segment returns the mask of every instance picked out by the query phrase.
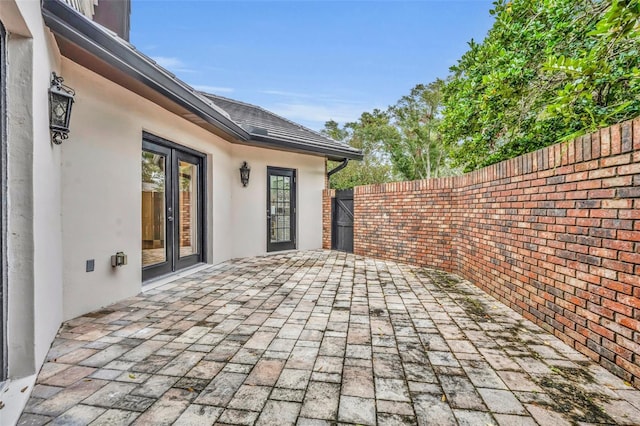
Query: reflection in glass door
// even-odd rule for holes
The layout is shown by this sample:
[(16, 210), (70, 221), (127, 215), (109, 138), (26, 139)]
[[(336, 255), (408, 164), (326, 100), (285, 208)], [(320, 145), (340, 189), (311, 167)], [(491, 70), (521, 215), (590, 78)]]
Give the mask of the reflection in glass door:
[(202, 233), (203, 201), (203, 157), (191, 151), (155, 137), (145, 134), (142, 155), (142, 258), (143, 280), (166, 274), (202, 262), (203, 258)]
[(267, 210), (267, 230), (268, 234), (267, 247), (267, 251), (287, 250), (296, 248), (295, 232), (296, 218), (295, 212), (296, 208), (295, 170), (271, 167), (268, 167)]

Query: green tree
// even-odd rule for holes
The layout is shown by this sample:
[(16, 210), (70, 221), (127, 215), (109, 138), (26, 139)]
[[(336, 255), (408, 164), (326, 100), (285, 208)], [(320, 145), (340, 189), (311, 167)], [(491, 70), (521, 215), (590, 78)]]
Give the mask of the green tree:
[(640, 111), (640, 88), (638, 84), (638, 0), (497, 0), (491, 13), (496, 15), (495, 23), (482, 43), (469, 42), (469, 49), (452, 69), (453, 76), (444, 89), (444, 108), (441, 129), (445, 143), (450, 147), (455, 164), (463, 166), (466, 171), (472, 170), (529, 152), (601, 126), (633, 117)]
[[(384, 131), (381, 127), (385, 120), (389, 122), (382, 112), (376, 110), (372, 113), (364, 112), (357, 121), (348, 123), (341, 128), (337, 122), (331, 120), (325, 123), (325, 128), (320, 132), (336, 140), (344, 142), (355, 148), (362, 150), (364, 157), (363, 161), (350, 161), (346, 168), (331, 176), (330, 183), (331, 188), (338, 189), (349, 189), (355, 186), (387, 182), (392, 180), (391, 168), (382, 149), (382, 141), (386, 136)], [(328, 165), (329, 171), (340, 164), (339, 163), (330, 161)]]
[(390, 138), (385, 140), (385, 148), (389, 155), (395, 171), (406, 180), (425, 179), (436, 177), (449, 173), (447, 166), (448, 153), (444, 147), (439, 129), (442, 101), (442, 90), (445, 83), (439, 79), (427, 85), (418, 84), (411, 91), (409, 95), (404, 96), (394, 105), (388, 109), (392, 124), (397, 128), (399, 137)]

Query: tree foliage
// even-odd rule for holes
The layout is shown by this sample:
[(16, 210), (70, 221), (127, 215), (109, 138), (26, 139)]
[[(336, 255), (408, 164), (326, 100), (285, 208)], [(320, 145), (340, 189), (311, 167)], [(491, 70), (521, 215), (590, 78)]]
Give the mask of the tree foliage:
[(523, 154), (582, 133), (636, 116), (640, 112), (639, 35), (640, 0), (499, 0), (494, 3), (495, 23), (482, 43), (469, 42), (469, 49), (452, 69), (453, 75), (444, 90), (444, 108), (441, 129), (445, 143), (450, 147), (454, 164), (463, 166), (468, 171)]
[(384, 111), (377, 109), (371, 112), (364, 112), (356, 122), (347, 123), (342, 129), (336, 121), (327, 121), (322, 132), (336, 140), (346, 142), (356, 148), (363, 150), (364, 158), (363, 163), (351, 162), (347, 168), (331, 177), (331, 187), (339, 189), (350, 188), (354, 186), (398, 180), (409, 180), (430, 178), (452, 173), (448, 166), (448, 156), (438, 129), (440, 120), (443, 80), (438, 80), (430, 84), (415, 86), (410, 93)]
[(440, 176), (448, 170), (446, 166), (448, 156), (442, 142), (442, 138), (438, 128), (440, 121), (440, 113), (442, 105), (442, 90), (444, 86), (444, 81), (439, 79), (427, 85), (419, 84), (412, 89), (409, 95), (403, 97), (394, 105), (388, 109), (392, 124), (397, 130), (397, 137), (385, 140), (385, 146), (396, 173), (406, 180), (424, 179)]
[[(335, 140), (344, 142), (355, 148), (362, 150), (364, 157), (362, 161), (350, 161), (346, 168), (331, 176), (330, 183), (331, 188), (338, 189), (348, 189), (354, 186), (387, 182), (392, 180), (391, 168), (385, 158), (381, 147), (383, 138), (387, 137), (381, 125), (385, 120), (380, 111), (376, 110), (372, 113), (363, 113), (358, 121), (347, 123), (341, 128), (337, 122), (331, 120), (325, 123), (325, 128), (320, 132)], [(341, 163), (329, 161), (328, 165), (329, 171)]]

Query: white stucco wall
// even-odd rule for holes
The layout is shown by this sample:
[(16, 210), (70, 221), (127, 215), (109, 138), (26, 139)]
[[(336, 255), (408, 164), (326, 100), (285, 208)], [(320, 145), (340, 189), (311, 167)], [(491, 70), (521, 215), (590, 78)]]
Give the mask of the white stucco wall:
[[(207, 190), (207, 262), (215, 264), (232, 258), (266, 254), (266, 166), (294, 168), (298, 174), (298, 249), (321, 248), (321, 193), (324, 183), (324, 159), (320, 157), (234, 145), (175, 115), (145, 99), (64, 58), (62, 68), (65, 81), (76, 90), (70, 137), (62, 146), (62, 207), (64, 267), (64, 318), (68, 319), (136, 294), (141, 290), (141, 167), (142, 131), (147, 132), (206, 154), (208, 175)], [(244, 189), (240, 183), (238, 170), (243, 160), (252, 167), (250, 185)], [(114, 269), (110, 265), (110, 255), (123, 250), (128, 256), (128, 265)], [(95, 271), (85, 273), (85, 261), (95, 258)]]
[(7, 103), (6, 132), (6, 228), (7, 332), (8, 383), (3, 391), (4, 408), (0, 412), (0, 424), (14, 424), (31, 390), (31, 386), (62, 320), (62, 259), (60, 149), (50, 144), (48, 124), (48, 93), (51, 71), (59, 69), (57, 49), (41, 18), (40, 2), (4, 0), (0, 4), (0, 18), (7, 31), (6, 56), (6, 99)]
[(50, 143), (48, 125), (48, 93), (51, 71), (57, 68), (57, 51), (49, 32), (43, 24), (39, 2), (27, 1), (16, 2), (6, 1), (0, 9), (0, 19), (8, 23), (7, 80), (7, 109), (8, 195), (8, 279), (9, 283), (8, 306), (8, 368), (10, 377), (20, 377), (35, 372), (44, 359), (62, 318), (62, 251), (60, 210), (60, 150)]
[[(301, 250), (322, 248), (322, 190), (324, 186), (324, 158), (279, 151), (234, 145), (233, 152), (235, 178), (233, 184), (232, 215), (234, 235), (232, 258), (262, 255), (267, 252), (267, 166), (297, 169), (297, 222), (296, 226), (297, 248)], [(249, 186), (245, 187), (241, 186), (238, 169), (246, 160), (251, 169)]]

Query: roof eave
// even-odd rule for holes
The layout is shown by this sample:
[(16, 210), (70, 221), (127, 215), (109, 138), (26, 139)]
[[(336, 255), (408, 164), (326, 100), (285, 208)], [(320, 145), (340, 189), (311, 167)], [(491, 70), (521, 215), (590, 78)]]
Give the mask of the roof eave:
[(113, 37), (107, 34), (90, 21), (65, 4), (58, 0), (44, 0), (42, 4), (42, 12), (45, 23), (56, 35), (65, 39), (110, 65), (140, 82), (146, 86), (179, 105), (229, 135), (242, 141), (250, 140), (250, 135), (236, 123), (211, 107), (175, 79), (168, 76), (166, 71), (146, 58), (142, 54), (119, 42)]
[(249, 143), (253, 145), (269, 148), (278, 148), (295, 152), (304, 152), (313, 154), (323, 156), (333, 161), (341, 161), (346, 159), (363, 161), (363, 154), (359, 151), (345, 149), (341, 149), (330, 147), (322, 147), (305, 145), (300, 143), (278, 139), (262, 135), (252, 134)]

